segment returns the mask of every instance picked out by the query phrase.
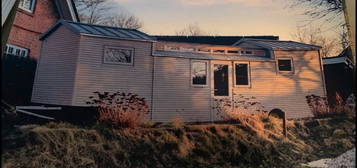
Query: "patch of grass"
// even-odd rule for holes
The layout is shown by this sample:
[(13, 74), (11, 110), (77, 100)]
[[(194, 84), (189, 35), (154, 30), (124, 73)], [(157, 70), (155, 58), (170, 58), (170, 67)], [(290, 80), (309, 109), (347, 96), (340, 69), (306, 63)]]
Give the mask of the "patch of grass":
[(238, 122), (234, 124), (174, 125), (168, 126), (164, 124), (156, 127), (150, 126), (143, 128), (129, 129), (113, 129), (109, 125), (97, 124), (89, 128), (82, 128), (64, 123), (52, 123), (44, 125), (31, 125), (18, 128), (3, 139), (3, 144), (2, 167), (10, 168), (15, 167), (135, 167), (145, 168), (154, 167), (287, 167), (300, 167), (300, 163), (327, 157), (334, 157), (346, 151), (355, 145), (355, 126), (354, 121), (344, 118), (309, 119), (296, 121), (288, 121), (288, 137), (282, 136), (281, 120), (274, 118), (257, 117), (259, 118), (242, 118), (242, 122)]

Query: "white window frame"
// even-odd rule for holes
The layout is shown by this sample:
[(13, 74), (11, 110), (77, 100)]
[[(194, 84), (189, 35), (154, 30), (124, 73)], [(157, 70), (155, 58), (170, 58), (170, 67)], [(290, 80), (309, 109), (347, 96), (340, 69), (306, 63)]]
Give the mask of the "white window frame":
[[(21, 47), (9, 44), (6, 44), (6, 48), (4, 52), (5, 54), (9, 54), (21, 57), (28, 57), (29, 51), (30, 50), (22, 47)], [(16, 50), (20, 50), (20, 54), (18, 55), (16, 54)], [(10, 53), (9, 51), (10, 47), (13, 48), (12, 52)], [(21, 52), (24, 52), (25, 53), (24, 56), (21, 56)]]
[[(208, 83), (209, 79), (208, 81), (209, 76), (208, 71), (209, 73), (209, 62), (206, 60), (191, 60), (190, 65), (190, 83), (192, 87), (207, 87), (208, 85)], [(205, 63), (206, 65), (206, 84), (202, 85), (203, 84), (193, 84), (193, 64), (195, 63)]]
[[(242, 61), (234, 61), (233, 64), (233, 72), (234, 80), (233, 78), (234, 82), (234, 87), (249, 88), (251, 87), (251, 77), (250, 62)], [(236, 64), (247, 64), (248, 80), (248, 85), (237, 85), (236, 80)]]
[[(293, 58), (285, 57), (281, 57), (283, 58), (277, 58), (276, 60), (276, 64), (277, 72), (285, 74), (294, 74), (294, 63)], [(279, 60), (290, 60), (291, 64), (291, 71), (281, 71), (279, 68)]]
[(19, 7), (21, 9), (28, 12), (33, 13), (35, 8), (36, 0), (30, 0), (32, 1), (30, 7), (30, 9), (25, 8), (23, 5), (23, 1), (20, 0)]
[[(114, 46), (104, 46), (103, 55), (103, 63), (105, 64), (109, 64), (124, 65), (134, 65), (134, 61), (135, 49), (130, 47)], [(105, 54), (107, 48), (121, 49), (130, 50), (131, 50), (131, 61), (130, 63), (114, 62), (106, 61), (105, 58), (106, 55)]]

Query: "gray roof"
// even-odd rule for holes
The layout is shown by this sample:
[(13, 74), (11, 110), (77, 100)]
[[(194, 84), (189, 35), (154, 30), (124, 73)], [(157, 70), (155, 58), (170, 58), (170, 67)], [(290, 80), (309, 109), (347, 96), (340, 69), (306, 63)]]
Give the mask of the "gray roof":
[(309, 44), (299, 43), (301, 42), (289, 41), (271, 40), (252, 39), (243, 39), (234, 44), (236, 46), (244, 45), (242, 44), (245, 43), (246, 43), (258, 46), (269, 49), (274, 50), (318, 50), (322, 47), (318, 46)]
[(62, 25), (68, 28), (76, 33), (87, 35), (91, 35), (103, 37), (117, 38), (126, 39), (140, 40), (149, 41), (155, 41), (155, 38), (151, 37), (151, 36), (139, 31), (135, 29), (129, 29), (114, 27), (98, 25), (87, 24), (75, 22), (64, 20), (59, 20), (58, 22), (47, 31), (40, 37), (40, 41), (44, 39), (57, 29), (61, 25)]
[(167, 51), (163, 51), (159, 50), (161, 51), (154, 51), (153, 56), (166, 57), (173, 57), (184, 58), (195, 59), (214, 60), (247, 60), (264, 61), (275, 60), (271, 58), (264, 56), (243, 56), (225, 55), (206, 54), (197, 53), (181, 52)]

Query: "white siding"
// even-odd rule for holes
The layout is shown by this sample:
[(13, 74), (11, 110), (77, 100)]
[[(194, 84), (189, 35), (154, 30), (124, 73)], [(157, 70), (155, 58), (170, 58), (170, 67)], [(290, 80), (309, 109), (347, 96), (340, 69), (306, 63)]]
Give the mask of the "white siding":
[(277, 72), (276, 66), (276, 62), (250, 62), (251, 70), (251, 88), (234, 88), (234, 94), (241, 94), (247, 96), (254, 96), (269, 110), (275, 108), (279, 108), (287, 112), (287, 118), (300, 118), (313, 116), (306, 102), (305, 96), (308, 95), (313, 94), (321, 96), (325, 96), (324, 90), (324, 86), (320, 68), (321, 67), (317, 51), (275, 51), (275, 56), (278, 58), (293, 58), (294, 66), (294, 74), (284, 74)]
[(2, 26), (3, 26), (8, 16), (16, 1), (14, 0), (3, 0), (1, 1), (2, 5)]
[(48, 104), (65, 105), (72, 105), (73, 85), (74, 85), (75, 71), (77, 60), (79, 40), (79, 36), (75, 34), (63, 26), (61, 26), (50, 36), (45, 40), (42, 43), (41, 53), (37, 68), (36, 73), (33, 89), (32, 102)]
[(181, 58), (159, 57), (155, 57), (155, 66), (153, 104), (153, 110), (154, 108), (153, 117), (153, 121), (168, 121), (172, 120), (176, 118), (180, 118), (187, 122), (204, 121), (210, 121), (210, 81), (207, 87), (195, 87), (191, 86), (190, 69), (190, 60)]
[[(95, 91), (103, 92), (105, 91), (110, 92), (123, 91), (127, 93), (131, 92), (137, 94), (141, 97), (145, 97), (149, 106), (151, 106), (152, 82), (152, 63), (153, 58), (151, 55), (151, 51), (152, 43), (148, 42), (133, 41), (85, 36), (81, 36), (79, 56), (77, 66), (73, 105), (80, 106), (86, 106), (86, 101), (89, 100), (88, 96), (93, 96)], [(134, 48), (134, 65), (104, 64), (103, 61), (104, 46), (113, 46)]]

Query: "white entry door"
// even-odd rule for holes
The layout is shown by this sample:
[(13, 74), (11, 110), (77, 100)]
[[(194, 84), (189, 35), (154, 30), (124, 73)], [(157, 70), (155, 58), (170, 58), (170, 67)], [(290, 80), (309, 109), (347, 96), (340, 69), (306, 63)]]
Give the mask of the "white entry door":
[[(232, 100), (232, 82), (233, 77), (232, 70), (232, 62), (230, 61), (211, 61), (211, 88), (212, 106), (215, 108), (220, 101), (219, 100), (223, 99), (227, 99)], [(217, 109), (212, 109), (211, 119), (214, 121), (219, 120), (221, 119), (221, 115)]]

